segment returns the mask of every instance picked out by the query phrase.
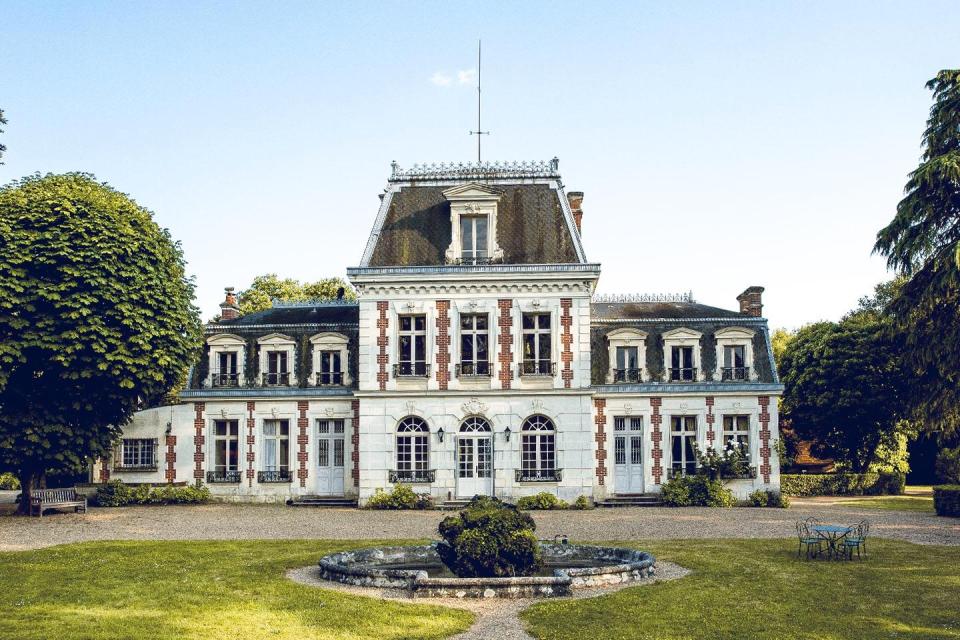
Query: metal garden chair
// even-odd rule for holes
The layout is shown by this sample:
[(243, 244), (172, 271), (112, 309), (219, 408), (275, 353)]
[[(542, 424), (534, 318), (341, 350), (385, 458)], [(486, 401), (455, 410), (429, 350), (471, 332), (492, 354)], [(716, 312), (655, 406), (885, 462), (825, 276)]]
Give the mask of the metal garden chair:
[(866, 545), (866, 541), (869, 534), (869, 522), (865, 520), (851, 527), (852, 531), (843, 540), (844, 549), (849, 560), (852, 559), (855, 550), (858, 558), (862, 560), (862, 558), (867, 556)]
[[(810, 529), (810, 521), (815, 519), (810, 518), (803, 522), (797, 521), (796, 526), (799, 542), (797, 556), (799, 558), (802, 550), (806, 547), (806, 557), (809, 559), (821, 553), (824, 540)], [(815, 547), (816, 553), (812, 554)]]

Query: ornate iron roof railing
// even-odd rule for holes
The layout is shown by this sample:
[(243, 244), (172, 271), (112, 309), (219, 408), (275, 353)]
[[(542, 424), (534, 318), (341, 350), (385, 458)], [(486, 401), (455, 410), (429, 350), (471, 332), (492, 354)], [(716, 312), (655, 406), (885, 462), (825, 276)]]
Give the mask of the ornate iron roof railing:
[(467, 163), (459, 162), (414, 164), (411, 168), (405, 169), (400, 167), (397, 162), (392, 162), (390, 181), (424, 180), (431, 179), (453, 179), (458, 180), (504, 178), (559, 178), (559, 159), (555, 157), (548, 161), (523, 161)]
[(597, 294), (593, 296), (592, 303), (633, 303), (656, 302), (678, 302), (693, 303), (695, 302), (692, 291), (682, 293), (638, 294)]

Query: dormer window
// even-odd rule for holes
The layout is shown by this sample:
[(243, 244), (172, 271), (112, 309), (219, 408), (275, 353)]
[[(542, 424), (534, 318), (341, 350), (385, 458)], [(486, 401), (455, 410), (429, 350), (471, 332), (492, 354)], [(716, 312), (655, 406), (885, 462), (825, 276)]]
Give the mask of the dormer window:
[(218, 366), (213, 374), (213, 386), (218, 387), (233, 387), (238, 386), (238, 360), (236, 351), (230, 351), (228, 352), (219, 352), (216, 359)]
[(727, 327), (716, 331), (718, 378), (722, 381), (748, 381), (757, 379), (753, 365), (753, 343), (754, 331), (743, 327)]
[(314, 335), (310, 339), (313, 349), (313, 374), (308, 384), (316, 386), (349, 386), (351, 382), (348, 370), (348, 338), (344, 334), (329, 332)]
[(264, 379), (264, 385), (268, 386), (289, 385), (288, 354), (286, 351), (267, 351), (267, 371), (263, 373)]
[(705, 379), (701, 364), (701, 354), (700, 343), (702, 336), (700, 332), (687, 328), (682, 327), (663, 333), (665, 379), (669, 382), (692, 382)]
[(207, 344), (209, 348), (207, 386), (217, 388), (242, 386), (244, 382), (244, 356), (246, 343), (242, 337), (232, 334), (218, 334), (207, 338)]
[(291, 337), (277, 333), (259, 337), (258, 342), (260, 350), (259, 359), (260, 383), (264, 386), (288, 386), (297, 384), (296, 377), (292, 370), (295, 359), (295, 341)]
[(693, 347), (685, 346), (673, 346), (671, 349), (671, 364), (669, 372), (671, 381), (691, 381), (695, 379), (696, 375), (696, 367), (694, 366)]
[(639, 383), (644, 381), (644, 365), (646, 361), (646, 342), (647, 334), (641, 330), (629, 328), (623, 328), (614, 330), (607, 334), (609, 369), (606, 379), (607, 384), (632, 383)]
[(451, 227), (451, 242), (446, 251), (446, 261), (451, 264), (477, 265), (500, 261), (504, 253), (497, 244), (497, 208), (501, 193), (495, 189), (476, 183), (470, 183), (446, 190), (443, 194), (450, 203)]

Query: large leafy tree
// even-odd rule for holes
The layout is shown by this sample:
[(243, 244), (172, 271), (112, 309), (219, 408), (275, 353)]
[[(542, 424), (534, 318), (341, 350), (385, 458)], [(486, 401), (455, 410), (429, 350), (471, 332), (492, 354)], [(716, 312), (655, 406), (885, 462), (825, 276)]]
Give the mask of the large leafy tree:
[(291, 278), (280, 279), (276, 274), (267, 274), (255, 277), (249, 288), (240, 292), (238, 301), (241, 313), (249, 313), (270, 308), (272, 299), (284, 301), (331, 300), (336, 299), (342, 288), (345, 299), (356, 300), (356, 295), (351, 286), (342, 279), (337, 277), (324, 279), (314, 282), (303, 283)]
[(883, 451), (898, 448), (906, 426), (907, 402), (911, 392), (911, 372), (903, 363), (901, 338), (890, 331), (888, 319), (877, 311), (877, 298), (884, 296), (882, 284), (876, 297), (862, 301), (860, 308), (844, 317), (839, 323), (820, 322), (801, 328), (786, 347), (781, 360), (781, 379), (785, 386), (783, 401), (784, 418), (799, 438), (811, 441), (813, 454), (848, 462), (854, 471), (865, 472)]
[(960, 70), (942, 70), (926, 86), (932, 90), (934, 101), (923, 137), (924, 149), (919, 167), (910, 175), (893, 221), (878, 233), (874, 250), (887, 258), (888, 266), (908, 278), (888, 305), (895, 320), (895, 329), (903, 333), (907, 347), (906, 356), (919, 381), (912, 399), (916, 418), (930, 431), (956, 432), (960, 426)]
[(152, 218), (151, 213), (126, 196), (86, 173), (27, 177), (0, 188), (0, 340), (0, 467), (18, 473), (25, 496), (20, 509), (26, 508), (35, 481), (47, 471), (77, 472), (110, 451), (123, 426), (140, 406), (154, 402), (179, 383), (197, 353), (202, 335), (198, 314), (192, 303), (193, 284), (185, 275), (182, 248)]

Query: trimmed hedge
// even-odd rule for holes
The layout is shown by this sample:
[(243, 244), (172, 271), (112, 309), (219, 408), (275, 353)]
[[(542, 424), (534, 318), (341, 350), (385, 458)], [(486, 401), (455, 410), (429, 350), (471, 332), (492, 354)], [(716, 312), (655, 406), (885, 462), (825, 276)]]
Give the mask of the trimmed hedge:
[(960, 517), (960, 485), (939, 485), (934, 487), (934, 505), (937, 514), (941, 516)]
[(905, 486), (905, 478), (899, 473), (838, 473), (834, 474), (781, 474), (780, 479), (780, 488), (783, 494), (802, 497), (846, 495), (871, 495), (902, 494)]
[(156, 487), (144, 484), (138, 485), (127, 485), (119, 480), (114, 480), (98, 488), (96, 493), (95, 502), (100, 507), (113, 507), (131, 505), (158, 504), (196, 504), (209, 502), (211, 496), (208, 487), (196, 487), (192, 485), (182, 486), (167, 485)]

